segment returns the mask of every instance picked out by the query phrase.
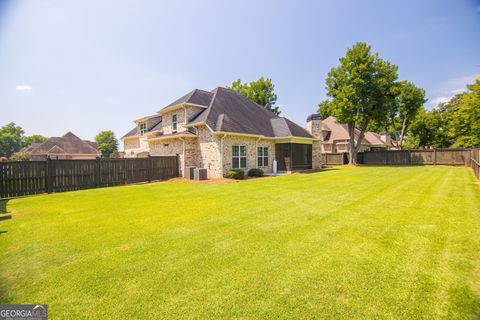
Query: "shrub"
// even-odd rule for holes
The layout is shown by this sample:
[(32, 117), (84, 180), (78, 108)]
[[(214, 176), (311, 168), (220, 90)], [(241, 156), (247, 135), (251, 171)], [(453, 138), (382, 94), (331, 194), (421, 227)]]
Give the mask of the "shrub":
[(235, 170), (231, 170), (227, 172), (227, 178), (236, 179), (244, 179), (245, 174), (243, 170), (237, 169)]
[(248, 171), (248, 176), (253, 177), (262, 177), (264, 174), (263, 170), (257, 168), (253, 168)]

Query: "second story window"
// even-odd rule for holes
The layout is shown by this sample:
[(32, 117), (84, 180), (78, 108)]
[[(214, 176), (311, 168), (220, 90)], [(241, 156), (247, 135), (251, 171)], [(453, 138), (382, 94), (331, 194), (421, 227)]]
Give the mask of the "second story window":
[(177, 115), (175, 114), (173, 115), (172, 116), (172, 130), (175, 131), (177, 130)]
[(146, 133), (147, 129), (147, 124), (145, 123), (141, 123), (140, 126), (140, 135), (142, 136)]

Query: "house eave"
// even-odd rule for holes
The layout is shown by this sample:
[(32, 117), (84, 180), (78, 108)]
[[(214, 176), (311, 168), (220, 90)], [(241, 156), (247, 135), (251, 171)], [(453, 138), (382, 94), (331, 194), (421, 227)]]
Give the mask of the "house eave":
[(188, 103), (181, 103), (179, 104), (178, 104), (166, 107), (162, 109), (157, 112), (160, 116), (161, 115), (167, 112), (173, 111), (181, 108), (189, 106), (192, 107), (198, 107), (203, 109), (207, 109), (208, 107), (208, 106), (196, 104)]
[(268, 137), (263, 135), (259, 135), (242, 133), (231, 132), (219, 131), (215, 131), (214, 134), (218, 135), (237, 136), (241, 136), (258, 138), (266, 140), (275, 140), (275, 142), (280, 143), (286, 143), (295, 141), (296, 142), (302, 141), (303, 142), (313, 142), (322, 141), (319, 139), (315, 138), (290, 136), (286, 137)]

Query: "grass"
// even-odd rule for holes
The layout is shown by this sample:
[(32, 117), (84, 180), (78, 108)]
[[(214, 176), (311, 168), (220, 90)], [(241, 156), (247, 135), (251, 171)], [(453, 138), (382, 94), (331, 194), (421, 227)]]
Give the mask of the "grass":
[(196, 185), (181, 183), (139, 185), (90, 190), (17, 199), (9, 203), (12, 219), (0, 221), (0, 303), (48, 303), (51, 319), (109, 318), (114, 319), (145, 318), (242, 318), (246, 319), (283, 318), (409, 318), (468, 319), (480, 317), (480, 187), (467, 167), (344, 167), (313, 174), (300, 174), (221, 185)]

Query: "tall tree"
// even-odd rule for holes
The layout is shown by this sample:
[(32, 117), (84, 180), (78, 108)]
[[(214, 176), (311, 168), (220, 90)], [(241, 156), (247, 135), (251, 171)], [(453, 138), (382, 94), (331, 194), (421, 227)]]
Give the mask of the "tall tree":
[(446, 124), (442, 116), (441, 112), (437, 109), (427, 111), (422, 106), (419, 110), (415, 119), (411, 123), (407, 132), (407, 138), (405, 141), (405, 146), (409, 148), (436, 148), (449, 147), (451, 143), (448, 138), (446, 132)]
[(408, 126), (415, 118), (417, 114), (427, 100), (425, 98), (425, 91), (422, 89), (417, 87), (412, 83), (408, 81), (401, 81), (396, 84), (393, 89), (395, 96), (394, 104), (390, 114), (390, 117), (387, 130), (394, 135), (393, 145), (399, 149), (403, 148), (404, 141)]
[(467, 86), (468, 91), (457, 95), (448, 102), (440, 105), (438, 108), (447, 124), (446, 132), (448, 137), (451, 141), (453, 147), (461, 147), (465, 148), (472, 147), (476, 147), (480, 146), (480, 77), (472, 84)]
[(371, 53), (371, 47), (365, 43), (361, 42), (348, 49), (345, 57), (340, 58), (340, 65), (331, 69), (326, 80), (327, 96), (331, 98), (320, 103), (319, 109), (325, 108), (337, 118), (337, 122), (348, 125), (349, 137), (349, 164), (356, 164), (356, 155), (365, 135), (366, 130), (370, 125), (386, 123), (389, 115), (394, 105), (395, 93), (393, 88), (398, 77), (397, 72), (397, 67), (389, 62), (381, 59), (377, 53)]
[(118, 142), (113, 131), (107, 130), (109, 131), (102, 131), (97, 134), (95, 138), (95, 141), (97, 145), (97, 147), (100, 151), (103, 157), (107, 158), (111, 156), (112, 154), (113, 153), (118, 151)]
[(19, 151), (22, 147), (22, 143), (24, 131), (21, 127), (12, 122), (0, 128), (0, 155), (8, 158), (14, 153)]
[(22, 146), (24, 148), (31, 146), (34, 143), (42, 143), (46, 141), (47, 139), (47, 138), (43, 136), (38, 134), (36, 134), (32, 135), (23, 137)]
[(266, 109), (278, 115), (281, 113), (278, 106), (275, 105), (277, 98), (275, 91), (275, 87), (271, 80), (272, 79), (262, 77), (257, 80), (249, 83), (242, 83), (240, 79), (233, 82), (231, 86), (227, 86), (228, 89), (235, 91), (242, 94), (244, 96), (262, 106)]

